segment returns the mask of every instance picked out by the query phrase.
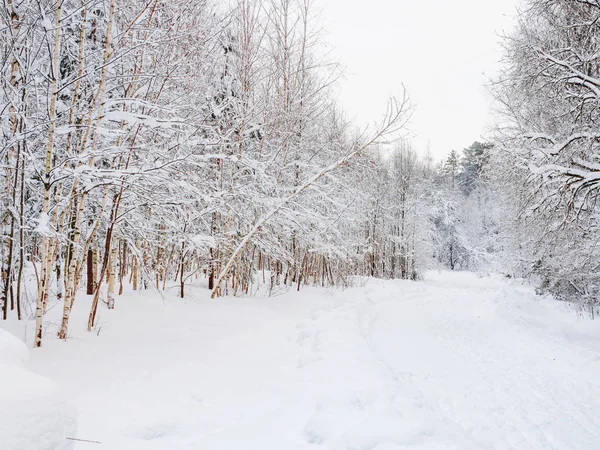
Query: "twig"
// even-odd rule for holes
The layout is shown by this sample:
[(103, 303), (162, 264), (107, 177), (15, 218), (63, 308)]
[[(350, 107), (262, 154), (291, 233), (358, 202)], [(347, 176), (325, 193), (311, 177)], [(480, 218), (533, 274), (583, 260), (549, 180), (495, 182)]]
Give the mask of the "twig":
[(90, 440), (75, 438), (67, 437), (66, 439), (68, 440), (81, 442), (92, 443), (100, 444), (103, 442), (98, 441)]

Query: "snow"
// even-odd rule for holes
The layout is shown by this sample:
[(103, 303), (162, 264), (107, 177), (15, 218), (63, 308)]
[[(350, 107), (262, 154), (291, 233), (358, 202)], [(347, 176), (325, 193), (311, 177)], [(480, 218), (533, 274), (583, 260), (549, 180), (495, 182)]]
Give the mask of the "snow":
[(51, 231), (49, 223), (49, 217), (47, 213), (41, 212), (37, 220), (38, 221), (37, 225), (35, 229), (35, 232), (40, 234), (44, 236), (49, 236), (51, 235)]
[(44, 18), (42, 21), (42, 26), (46, 31), (50, 31), (54, 29), (54, 27), (53, 25), (48, 18), (44, 17)]
[(152, 449), (269, 450), (349, 450), (600, 449), (600, 330), (597, 322), (579, 316), (566, 304), (535, 295), (532, 289), (500, 277), (444, 272), (427, 274), (424, 282), (359, 280), (356, 287), (344, 290), (306, 289), (273, 297), (225, 298), (210, 300), (206, 286), (189, 287), (190, 298), (176, 299), (176, 288), (161, 298), (158, 294), (128, 292), (117, 300), (115, 311), (102, 310), (99, 325), (93, 333), (84, 332), (89, 299), (81, 294), (74, 306), (71, 337), (66, 344), (48, 337), (42, 350), (32, 352), (31, 368), (59, 383), (80, 412), (78, 438), (99, 441), (103, 444), (77, 442), (75, 449), (148, 450)]
[(210, 247), (215, 245), (215, 241), (214, 237), (209, 235), (198, 234), (193, 236), (192, 236), (191, 240), (197, 247), (201, 249), (206, 248), (210, 248)]
[(0, 393), (0, 447), (4, 450), (65, 450), (73, 448), (73, 441), (67, 440), (69, 436), (76, 434), (75, 411), (68, 405), (56, 384), (49, 379), (33, 373), (26, 368), (25, 364), (28, 359), (28, 351), (24, 344), (6, 331), (0, 328), (0, 385), (2, 389)]

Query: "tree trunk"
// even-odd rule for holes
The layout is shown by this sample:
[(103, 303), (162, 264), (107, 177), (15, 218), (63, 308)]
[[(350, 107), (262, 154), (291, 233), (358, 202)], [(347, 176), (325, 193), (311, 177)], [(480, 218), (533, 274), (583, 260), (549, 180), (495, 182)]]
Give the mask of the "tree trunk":
[[(43, 200), (40, 218), (42, 222), (49, 223), (48, 213), (50, 209), (51, 167), (54, 150), (54, 140), (56, 113), (56, 106), (58, 93), (57, 88), (57, 82), (60, 51), (61, 29), (61, 16), (63, 0), (58, 0), (56, 8), (55, 31), (53, 42), (53, 50), (50, 79), (51, 77), (51, 94), (48, 112), (48, 119), (49, 127), (48, 131), (45, 164), (45, 170), (43, 182), (44, 188)], [(49, 272), (49, 266), (50, 262), (49, 253), (51, 253), (50, 240), (46, 230), (42, 230), (42, 248), (40, 257), (41, 265), (35, 316), (36, 320), (36, 325), (34, 339), (34, 347), (40, 347), (42, 342), (42, 319), (48, 295), (50, 273)]]
[[(107, 269), (109, 264), (111, 244), (112, 234), (113, 228), (112, 221), (113, 217), (111, 217), (111, 225), (108, 227), (105, 240), (105, 244), (103, 260), (101, 271), (95, 291), (88, 319), (88, 326), (87, 330), (91, 331), (94, 325), (97, 312), (98, 303), (103, 280), (106, 275)], [(113, 210), (114, 213), (114, 207)]]
[(123, 241), (122, 246), (123, 246), (121, 255), (121, 259), (119, 275), (119, 293), (118, 291), (119, 296), (123, 294), (123, 280), (126, 275), (126, 271), (128, 254), (128, 247), (126, 241)]
[(86, 277), (86, 295), (93, 295), (95, 287), (95, 273), (94, 268), (95, 264), (94, 259), (94, 249), (89, 248), (87, 252), (86, 264), (87, 268)]
[(110, 251), (109, 262), (108, 289), (107, 294), (107, 305), (108, 309), (114, 309), (115, 305), (115, 300), (114, 296), (116, 279), (117, 275), (117, 246), (112, 246)]

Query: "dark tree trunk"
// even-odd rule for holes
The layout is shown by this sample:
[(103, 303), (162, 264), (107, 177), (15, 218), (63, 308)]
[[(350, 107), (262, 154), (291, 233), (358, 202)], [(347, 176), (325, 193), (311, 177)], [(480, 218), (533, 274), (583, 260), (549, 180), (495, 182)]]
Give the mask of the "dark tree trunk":
[(90, 247), (87, 253), (86, 263), (87, 269), (87, 276), (86, 295), (93, 295), (95, 287), (94, 258), (94, 250)]

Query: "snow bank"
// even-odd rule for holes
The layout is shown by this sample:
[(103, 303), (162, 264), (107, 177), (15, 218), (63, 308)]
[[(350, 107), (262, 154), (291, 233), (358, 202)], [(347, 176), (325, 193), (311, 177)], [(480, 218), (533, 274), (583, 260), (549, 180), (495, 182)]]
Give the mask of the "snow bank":
[(28, 359), (28, 351), (24, 343), (20, 341), (4, 330), (0, 329), (0, 448), (4, 450), (64, 450), (73, 448), (73, 441), (66, 440), (66, 436), (74, 436), (76, 431), (76, 423), (74, 410), (68, 406), (56, 385), (49, 379), (31, 372), (24, 366)]

